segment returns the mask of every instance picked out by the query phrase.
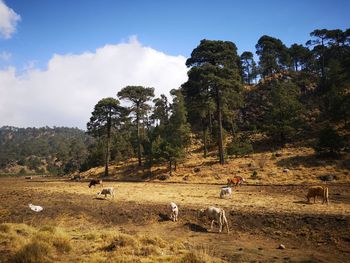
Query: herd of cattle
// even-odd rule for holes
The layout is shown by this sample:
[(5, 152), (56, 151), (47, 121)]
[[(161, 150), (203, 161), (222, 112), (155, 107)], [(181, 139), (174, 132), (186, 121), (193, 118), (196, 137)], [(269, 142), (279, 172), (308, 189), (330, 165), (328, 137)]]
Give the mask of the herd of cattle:
[[(222, 208), (218, 208), (213, 206), (211, 206), (206, 209), (200, 210), (200, 216), (207, 216), (211, 223), (211, 231), (213, 228), (214, 221), (219, 225), (219, 231), (220, 233), (225, 225), (227, 229), (227, 233), (229, 233), (229, 228), (226, 217), (225, 212)], [(306, 197), (309, 203), (311, 198), (314, 198), (314, 204), (316, 201), (316, 197), (322, 197), (322, 204), (329, 203), (328, 192), (328, 188), (324, 186), (311, 186), (308, 190)], [(220, 198), (232, 197), (232, 187), (237, 187), (244, 183), (245, 179), (240, 176), (235, 176), (232, 178), (227, 179), (227, 186), (222, 187), (220, 193)], [(92, 186), (100, 185), (104, 188), (99, 192), (97, 196), (104, 195), (106, 199), (108, 194), (113, 198), (114, 198), (115, 191), (114, 187), (103, 187), (103, 183), (101, 179), (92, 179), (89, 184), (89, 189)], [(178, 220), (179, 209), (177, 205), (172, 201), (168, 206), (169, 219), (175, 222)]]

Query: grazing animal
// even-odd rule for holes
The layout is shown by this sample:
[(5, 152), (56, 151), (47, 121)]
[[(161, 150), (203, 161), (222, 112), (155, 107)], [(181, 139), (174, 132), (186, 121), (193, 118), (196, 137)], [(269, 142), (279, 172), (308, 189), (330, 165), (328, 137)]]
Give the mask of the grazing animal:
[(113, 187), (109, 187), (107, 188), (103, 188), (101, 192), (98, 193), (98, 196), (102, 195), (106, 195), (105, 196), (106, 199), (107, 195), (110, 195), (112, 199), (113, 198), (114, 200), (114, 189)]
[(175, 222), (176, 220), (177, 222), (178, 217), (179, 209), (178, 211), (178, 206), (173, 202), (172, 201), (169, 205), (170, 216), (169, 217), (171, 220)]
[(92, 179), (89, 184), (89, 188), (91, 188), (91, 186), (97, 186), (95, 185), (99, 184), (103, 186), (102, 180), (101, 179), (97, 180), (98, 179)]
[(36, 212), (41, 212), (43, 209), (43, 207), (31, 204), (28, 205), (30, 209)]
[(32, 176), (25, 176), (25, 179), (30, 180), (32, 180)]
[(228, 178), (227, 181), (227, 185), (230, 186), (240, 186), (244, 181), (245, 183), (245, 179), (243, 177), (239, 176), (235, 176), (232, 178)]
[(220, 194), (220, 198), (231, 197), (232, 197), (232, 188), (230, 187), (222, 187), (221, 190)]
[(204, 210), (201, 210), (200, 213), (202, 216), (205, 215), (211, 220), (211, 230), (213, 229), (213, 225), (215, 221), (219, 224), (219, 233), (221, 233), (224, 225), (226, 224), (227, 232), (228, 234), (229, 232), (229, 228), (227, 220), (225, 215), (225, 211), (223, 209), (211, 206), (211, 207), (208, 208)]
[(314, 204), (316, 201), (316, 197), (318, 196), (323, 198), (322, 204), (324, 204), (326, 202), (328, 206), (329, 200), (328, 195), (329, 197), (328, 188), (329, 187), (316, 186), (312, 186), (314, 187), (309, 188), (308, 192), (306, 196), (306, 197), (309, 203), (310, 202), (310, 198), (314, 197)]

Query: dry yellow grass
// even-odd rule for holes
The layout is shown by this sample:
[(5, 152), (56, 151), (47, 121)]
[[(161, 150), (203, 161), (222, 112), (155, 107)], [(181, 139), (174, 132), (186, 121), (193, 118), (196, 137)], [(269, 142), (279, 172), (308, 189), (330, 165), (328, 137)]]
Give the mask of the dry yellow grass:
[[(84, 233), (78, 232), (74, 229), (66, 229), (54, 227), (51, 225), (46, 225), (40, 228), (31, 227), (25, 224), (19, 224), (8, 223), (4, 224), (0, 224), (0, 238), (2, 243), (0, 262), (27, 263), (65, 262), (223, 262), (211, 256), (205, 250), (191, 251), (187, 249), (178, 241), (170, 243), (156, 236), (142, 235), (132, 235), (121, 233), (111, 228), (105, 229), (98, 229), (96, 228)], [(191, 261), (187, 261), (188, 258), (194, 259)]]
[(7, 256), (10, 262), (49, 262), (57, 260), (57, 255), (63, 253), (68, 253), (71, 249), (70, 239), (63, 230), (52, 226), (43, 226), (42, 228), (38, 229), (31, 227), (25, 224), (16, 224), (9, 223), (0, 225), (0, 239), (4, 241), (1, 243), (6, 245), (2, 249), (9, 252)]

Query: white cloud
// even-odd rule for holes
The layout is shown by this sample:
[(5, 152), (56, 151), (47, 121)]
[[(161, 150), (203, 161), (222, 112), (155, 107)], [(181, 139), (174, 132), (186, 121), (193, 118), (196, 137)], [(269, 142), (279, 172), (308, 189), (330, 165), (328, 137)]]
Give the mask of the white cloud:
[(7, 125), (23, 127), (30, 126), (66, 126), (77, 127), (85, 129), (88, 120), (95, 104), (101, 99), (107, 97), (116, 97), (117, 92), (122, 88), (128, 85), (140, 85), (148, 87), (154, 87), (156, 95), (164, 94), (168, 95), (170, 90), (178, 87), (187, 80), (187, 69), (185, 65), (185, 56), (170, 56), (149, 47), (142, 46), (135, 38), (131, 38), (129, 42), (113, 45), (107, 45), (92, 52), (87, 52), (80, 54), (53, 55), (49, 62), (46, 70), (40, 70), (34, 67), (30, 67), (19, 75), (13, 67), (0, 71), (0, 94), (5, 94), (0, 96), (0, 126)]
[(16, 14), (13, 9), (9, 8), (4, 2), (3, 0), (0, 0), (0, 34), (3, 38), (7, 39), (11, 38), (12, 34), (16, 31), (16, 26), (17, 24), (21, 19), (20, 15)]
[(11, 53), (3, 51), (3, 52), (0, 53), (0, 61), (2, 60), (7, 62), (8, 61), (9, 61), (12, 55)]

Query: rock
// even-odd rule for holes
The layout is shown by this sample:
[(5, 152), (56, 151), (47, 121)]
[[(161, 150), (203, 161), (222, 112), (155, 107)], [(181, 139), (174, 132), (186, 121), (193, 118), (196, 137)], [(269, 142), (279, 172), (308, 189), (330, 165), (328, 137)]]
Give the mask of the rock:
[(322, 175), (324, 176), (319, 176), (319, 179), (323, 181), (330, 181), (337, 180), (337, 177), (332, 175)]
[(158, 178), (158, 179), (163, 181), (169, 179), (169, 176), (167, 175), (160, 175)]
[(275, 171), (271, 172), (267, 175), (272, 176), (277, 176), (277, 172), (273, 172)]
[(188, 181), (189, 180), (189, 176), (187, 175), (183, 177), (183, 179), (184, 181)]
[(285, 168), (284, 170), (283, 168), (283, 173), (289, 173), (291, 171), (289, 169)]
[(278, 246), (278, 249), (285, 249), (285, 245), (281, 244)]
[(202, 170), (198, 167), (196, 167), (196, 169), (195, 167), (193, 171), (196, 173), (200, 172)]
[(276, 158), (277, 157), (281, 157), (283, 155), (282, 152), (278, 151), (275, 153)]

